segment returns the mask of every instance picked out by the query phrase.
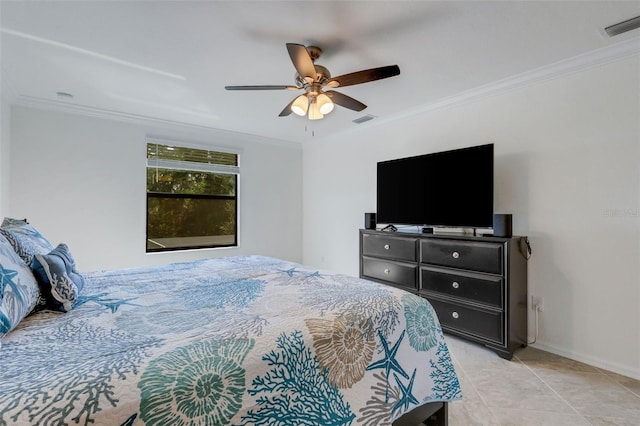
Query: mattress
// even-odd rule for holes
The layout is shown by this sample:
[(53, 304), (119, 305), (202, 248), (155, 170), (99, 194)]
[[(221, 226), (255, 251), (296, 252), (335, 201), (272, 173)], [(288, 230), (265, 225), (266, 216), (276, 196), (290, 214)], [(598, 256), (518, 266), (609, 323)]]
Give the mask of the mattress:
[(388, 425), (407, 412), (434, 401), (451, 401), (461, 398), (459, 382), (436, 315), (427, 300), (395, 288), (349, 276), (325, 272), (307, 266), (262, 256), (240, 256), (148, 267), (85, 273), (85, 287), (70, 313), (42, 312), (28, 316), (3, 339), (0, 351), (0, 425), (96, 424), (108, 425)]

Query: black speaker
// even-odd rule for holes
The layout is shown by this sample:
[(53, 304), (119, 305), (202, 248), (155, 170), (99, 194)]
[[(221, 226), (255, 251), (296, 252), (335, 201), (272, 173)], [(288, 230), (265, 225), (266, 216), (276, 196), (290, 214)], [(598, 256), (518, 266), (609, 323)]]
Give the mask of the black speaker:
[(512, 214), (493, 214), (493, 235), (497, 237), (512, 237)]
[(364, 225), (365, 229), (371, 229), (375, 230), (377, 225), (376, 220), (376, 213), (365, 213)]

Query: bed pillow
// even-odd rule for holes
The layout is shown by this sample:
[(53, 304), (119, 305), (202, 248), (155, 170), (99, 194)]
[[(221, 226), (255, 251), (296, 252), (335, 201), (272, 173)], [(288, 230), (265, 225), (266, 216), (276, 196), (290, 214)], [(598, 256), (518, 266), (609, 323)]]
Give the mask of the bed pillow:
[(75, 263), (67, 244), (60, 244), (48, 254), (42, 254), (36, 253), (31, 264), (31, 268), (36, 279), (40, 287), (40, 291), (45, 301), (45, 308), (58, 311), (66, 312), (70, 311), (75, 303), (80, 292), (83, 288), (85, 283), (84, 277), (77, 271)]
[(25, 221), (11, 218), (5, 218), (0, 228), (0, 232), (9, 242), (15, 251), (23, 260), (27, 266), (31, 264), (34, 254), (38, 253), (43, 254), (49, 253), (53, 249), (53, 245), (32, 226)]
[(19, 322), (31, 312), (39, 300), (40, 294), (38, 285), (33, 275), (29, 269), (20, 258), (6, 238), (0, 235), (0, 339), (19, 324)]

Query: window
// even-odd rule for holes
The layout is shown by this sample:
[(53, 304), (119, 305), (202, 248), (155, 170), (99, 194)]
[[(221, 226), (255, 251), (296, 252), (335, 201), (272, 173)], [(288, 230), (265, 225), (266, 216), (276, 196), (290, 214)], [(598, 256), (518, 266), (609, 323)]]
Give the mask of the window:
[(238, 242), (238, 185), (239, 171), (238, 154), (226, 152), (191, 148), (147, 141), (147, 234), (146, 251), (151, 252), (186, 249), (237, 246)]

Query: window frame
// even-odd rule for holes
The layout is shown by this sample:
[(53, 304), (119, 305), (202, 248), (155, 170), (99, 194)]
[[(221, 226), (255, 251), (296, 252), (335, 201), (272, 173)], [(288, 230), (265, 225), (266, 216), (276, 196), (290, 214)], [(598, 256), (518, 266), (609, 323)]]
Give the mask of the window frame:
[[(148, 148), (148, 144), (154, 144), (199, 150), (212, 151), (236, 155), (237, 161), (237, 166), (230, 166), (218, 164), (191, 162), (183, 162), (176, 160), (163, 160), (156, 158), (149, 158), (146, 154), (145, 177), (148, 170), (157, 168), (231, 175), (235, 176), (235, 195), (203, 194), (189, 194), (154, 192), (149, 192), (148, 183), (145, 178), (145, 254), (202, 250), (210, 250), (236, 248), (240, 246), (240, 200), (241, 150), (225, 147), (187, 143), (170, 140), (147, 137), (145, 141), (145, 152)], [(149, 201), (153, 198), (196, 199), (221, 200), (235, 200), (235, 227), (234, 242), (229, 244), (201, 245), (170, 247), (149, 248)]]

